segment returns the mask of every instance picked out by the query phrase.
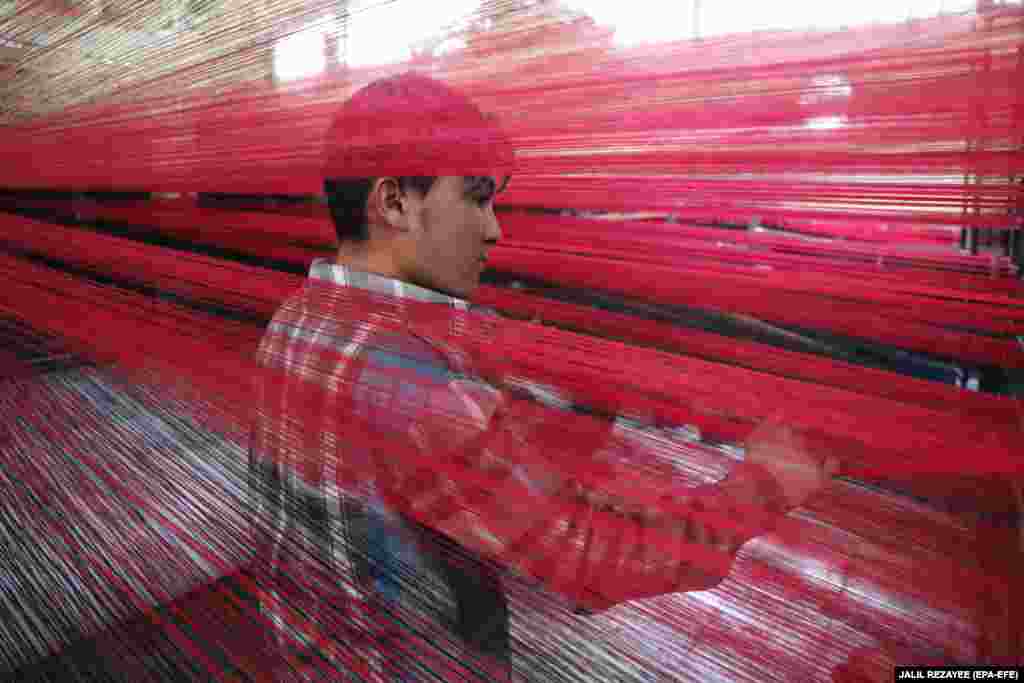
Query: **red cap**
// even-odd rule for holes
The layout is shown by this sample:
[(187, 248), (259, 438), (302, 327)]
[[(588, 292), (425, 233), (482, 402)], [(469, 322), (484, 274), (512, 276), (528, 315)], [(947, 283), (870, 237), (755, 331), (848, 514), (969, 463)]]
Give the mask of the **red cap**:
[(493, 119), (484, 115), (470, 100), (443, 83), (417, 73), (406, 73), (373, 82), (355, 93), (343, 106), (334, 119), (325, 139), (324, 178), (364, 178), (386, 176), (500, 175), (511, 174), (514, 157), (510, 142)]

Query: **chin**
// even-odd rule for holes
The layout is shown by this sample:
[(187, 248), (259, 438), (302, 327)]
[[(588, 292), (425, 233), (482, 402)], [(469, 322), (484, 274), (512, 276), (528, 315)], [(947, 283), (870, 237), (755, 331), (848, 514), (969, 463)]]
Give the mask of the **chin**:
[(448, 285), (442, 289), (444, 292), (451, 296), (462, 299), (468, 299), (475, 293), (479, 286), (479, 281), (460, 281), (462, 282), (445, 283)]

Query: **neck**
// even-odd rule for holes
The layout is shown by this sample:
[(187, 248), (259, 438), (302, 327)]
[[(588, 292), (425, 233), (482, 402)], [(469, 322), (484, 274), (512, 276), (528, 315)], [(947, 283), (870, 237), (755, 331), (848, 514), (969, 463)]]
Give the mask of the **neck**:
[(392, 250), (384, 250), (362, 243), (343, 243), (339, 248), (334, 259), (336, 264), (344, 266), (354, 270), (371, 273), (385, 277), (401, 280), (400, 272), (395, 260)]

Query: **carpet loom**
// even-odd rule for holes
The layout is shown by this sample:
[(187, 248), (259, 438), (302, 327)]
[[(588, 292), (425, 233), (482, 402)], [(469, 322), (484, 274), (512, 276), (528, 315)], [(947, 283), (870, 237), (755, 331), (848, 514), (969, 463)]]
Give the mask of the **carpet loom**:
[[(701, 34), (701, 21), (746, 11), (739, 3), (636, 10), (679, 24), (678, 39), (625, 44), (599, 15), (558, 0), (482, 0), (427, 14), (415, 1), (0, 0), (0, 650), (0, 679), (14, 681), (375, 681), (402, 661), (423, 681), (489, 681), (489, 671), (439, 614), (445, 590), (402, 575), (410, 599), (386, 614), (366, 614), (330, 587), (350, 580), (315, 571), (311, 586), (287, 586), (263, 567), (252, 538), (270, 523), (251, 495), (252, 358), (274, 312), (300, 287), (314, 258), (331, 257), (337, 243), (322, 192), (323, 139), (333, 114), (351, 93), (378, 78), (414, 70), (451, 84), (503, 124), (516, 151), (517, 171), (496, 206), (503, 232), (474, 301), (489, 313), (444, 313), (328, 290), (321, 314), (350, 322), (372, 316), (465, 350), (484, 376), (554, 388), (574, 404), (515, 402), (522, 467), (611, 496), (622, 504), (539, 497), (458, 453), (437, 462), (332, 413), (315, 390), (278, 437), (303, 463), (323, 457), (322, 433), (345, 434), (351, 453), (385, 448), (398, 466), (367, 465), (406, 496), (411, 516), (446, 533), (464, 516), (540, 518), (514, 549), (488, 559), (502, 578), (511, 611), (511, 667), (525, 681), (888, 681), (897, 663), (1024, 665), (1024, 403), (1024, 8), (994, 1), (892, 21), (866, 17), (834, 27), (770, 27)], [(649, 513), (680, 514), (666, 495), (715, 483), (746, 455), (744, 445), (767, 424), (786, 424), (809, 450), (841, 459), (840, 476), (770, 532), (744, 544), (723, 581), (708, 590), (672, 593), (660, 571), (721, 558), (689, 554)], [(298, 618), (325, 643), (319, 658), (269, 648), (271, 625), (258, 603), (270, 593), (304, 606), (308, 595), (333, 596)], [(441, 407), (424, 406), (439, 445), (462, 438)], [(331, 467), (356, 485), (369, 472), (332, 444)], [(721, 533), (741, 533), (744, 516), (696, 511)], [(616, 604), (592, 614), (573, 608), (596, 585)], [(280, 66), (297, 44), (318, 67), (295, 76)], [(384, 57), (358, 56), (393, 33), (406, 49)], [(403, 637), (365, 654), (381, 620)], [(435, 487), (425, 492), (395, 469), (428, 474)], [(309, 366), (310, 385), (327, 382), (325, 367)]]

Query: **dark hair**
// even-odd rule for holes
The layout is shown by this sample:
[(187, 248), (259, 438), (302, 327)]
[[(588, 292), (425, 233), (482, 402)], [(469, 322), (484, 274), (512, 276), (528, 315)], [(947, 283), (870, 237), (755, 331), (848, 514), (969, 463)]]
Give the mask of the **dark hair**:
[[(352, 241), (367, 241), (369, 237), (366, 210), (366, 206), (375, 178), (363, 178), (359, 179), (324, 179), (324, 189), (339, 242)], [(436, 181), (436, 177), (408, 176), (398, 178), (399, 186), (404, 192), (413, 189), (424, 196), (428, 194)]]

